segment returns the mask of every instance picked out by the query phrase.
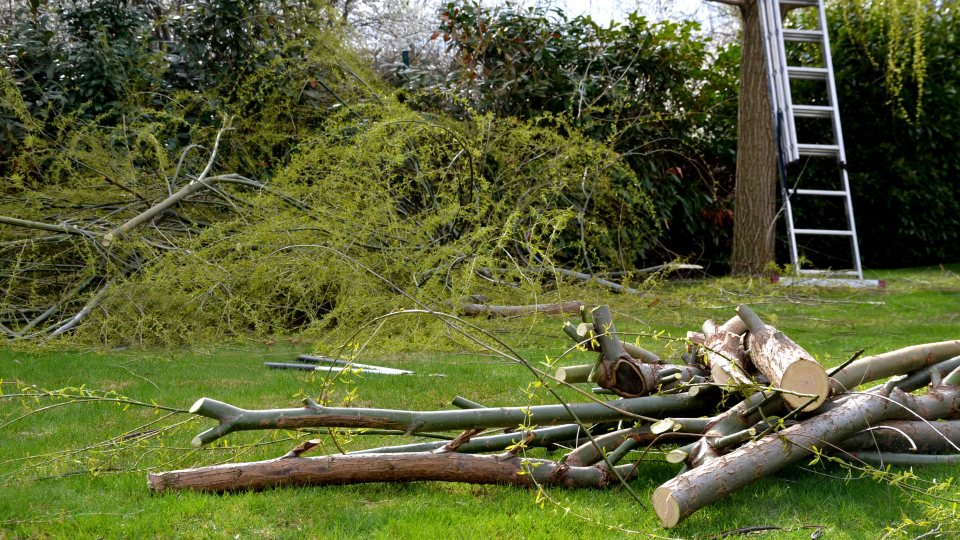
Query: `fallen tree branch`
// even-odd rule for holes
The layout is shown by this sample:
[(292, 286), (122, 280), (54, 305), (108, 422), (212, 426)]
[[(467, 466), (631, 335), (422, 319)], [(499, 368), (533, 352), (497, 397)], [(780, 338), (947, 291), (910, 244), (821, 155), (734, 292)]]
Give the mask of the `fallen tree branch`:
[(585, 305), (582, 301), (573, 301), (560, 304), (542, 304), (510, 306), (503, 306), (465, 303), (459, 306), (465, 315), (470, 316), (488, 315), (502, 317), (511, 317), (534, 313), (539, 313), (549, 315), (554, 315), (564, 313), (577, 313), (581, 307)]
[[(310, 486), (343, 485), (373, 482), (443, 481), (476, 484), (499, 484), (523, 486), (561, 486), (571, 488), (605, 488), (619, 483), (613, 473), (604, 467), (574, 467), (548, 460), (521, 458), (511, 453), (499, 455), (482, 455), (422, 452), (397, 454), (337, 455), (310, 458), (296, 457), (249, 463), (235, 463), (192, 469), (165, 472), (148, 475), (148, 486), (156, 492), (186, 490), (221, 492), (262, 489), (277, 486)], [(618, 466), (616, 471), (626, 478), (633, 465)]]
[(562, 405), (434, 411), (409, 411), (378, 409), (324, 407), (306, 399), (307, 406), (297, 409), (245, 410), (208, 398), (201, 398), (190, 409), (191, 413), (221, 421), (219, 425), (197, 435), (191, 443), (197, 447), (236, 431), (270, 429), (286, 429), (316, 427), (336, 427), (398, 429), (410, 434), (420, 431), (443, 431), (479, 428), (515, 427), (529, 420), (539, 425), (550, 425), (573, 422), (571, 411), (583, 422), (592, 423), (630, 419), (629, 414), (658, 414), (695, 411), (705, 408), (702, 399), (689, 397), (685, 394), (656, 396), (602, 403), (583, 403)]
[[(806, 351), (783, 333), (772, 326), (766, 325), (745, 305), (740, 305), (737, 309), (738, 316), (746, 325), (750, 333), (749, 340), (750, 362), (776, 387), (798, 393), (819, 396), (804, 410), (809, 411), (816, 410), (830, 395), (829, 379), (824, 368)], [(793, 408), (806, 404), (810, 399), (792, 394), (784, 394), (784, 400)]]

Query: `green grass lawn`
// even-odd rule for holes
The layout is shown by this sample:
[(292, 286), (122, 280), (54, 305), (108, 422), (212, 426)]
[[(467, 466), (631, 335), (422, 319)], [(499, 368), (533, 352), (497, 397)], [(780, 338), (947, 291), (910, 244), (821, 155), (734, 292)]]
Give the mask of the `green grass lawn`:
[[(547, 492), (560, 506), (538, 500), (536, 491), (510, 487), (428, 483), (280, 489), (227, 495), (184, 493), (154, 495), (146, 488), (146, 468), (266, 459), (282, 455), (308, 435), (284, 432), (240, 433), (224, 438), (226, 444), (196, 452), (188, 447), (191, 437), (214, 423), (195, 419), (157, 438), (129, 447), (94, 448), (51, 458), (25, 457), (85, 448), (161, 417), (151, 409), (105, 403), (71, 404), (34, 414), (0, 429), (0, 538), (552, 538), (620, 538), (628, 534), (611, 526), (672, 538), (691, 538), (746, 526), (826, 526), (826, 539), (878, 538), (886, 527), (922, 515), (923, 508), (893, 489), (871, 480), (842, 481), (792, 467), (708, 506), (671, 531), (663, 530), (651, 509), (639, 507), (625, 492), (551, 489)], [(960, 266), (876, 272), (866, 277), (886, 279), (886, 290), (832, 290), (786, 289), (756, 280), (713, 279), (671, 282), (644, 299), (614, 297), (612, 306), (619, 331), (645, 333), (663, 330), (675, 336), (698, 328), (704, 319), (727, 320), (738, 303), (749, 303), (762, 318), (787, 333), (828, 367), (839, 364), (861, 347), (873, 354), (914, 344), (960, 338)], [(229, 344), (209, 349), (42, 352), (0, 351), (0, 375), (5, 395), (16, 392), (15, 380), (47, 389), (76, 387), (115, 392), (133, 399), (186, 409), (204, 395), (245, 408), (295, 407), (302, 396), (318, 396), (324, 380), (300, 372), (264, 370), (263, 361), (292, 361), (299, 352), (312, 352), (311, 345), (280, 341), (274, 345)], [(331, 397), (335, 405), (349, 399), (353, 406), (412, 409), (445, 409), (456, 394), (492, 407), (550, 402), (543, 389), (531, 400), (524, 391), (534, 378), (522, 367), (474, 349), (444, 354), (379, 352), (373, 342), (359, 361), (414, 370), (415, 376), (354, 375), (352, 383), (335, 385)], [(559, 330), (563, 318), (523, 318), (482, 323), (534, 362), (558, 356), (569, 346)], [(679, 466), (653, 462), (640, 464), (641, 476), (632, 485), (646, 502), (655, 488), (677, 473)], [(413, 441), (413, 437), (356, 436), (345, 443), (347, 450)], [(665, 357), (677, 357), (679, 345), (642, 336), (639, 343)], [(25, 412), (19, 399), (3, 399), (0, 404), (3, 425)], [(956, 475), (951, 468), (929, 468), (916, 472), (927, 478), (947, 479)], [(773, 533), (776, 538), (811, 538), (812, 529)], [(570, 366), (592, 360), (576, 351), (560, 363)], [(817, 465), (817, 472), (843, 476), (843, 468)], [(189, 420), (189, 415), (176, 415), (158, 426)], [(960, 488), (943, 494), (960, 499)], [(58, 403), (47, 398), (32, 407)], [(569, 389), (562, 395), (577, 399)]]

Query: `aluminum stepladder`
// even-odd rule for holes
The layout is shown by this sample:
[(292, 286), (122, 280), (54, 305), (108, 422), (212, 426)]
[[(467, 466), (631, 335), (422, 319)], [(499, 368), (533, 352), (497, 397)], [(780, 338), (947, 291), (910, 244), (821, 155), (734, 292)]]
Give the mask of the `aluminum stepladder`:
[[(758, 0), (761, 15), (760, 20), (765, 52), (773, 122), (777, 144), (778, 169), (784, 201), (791, 260), (801, 277), (808, 276), (815, 279), (799, 280), (781, 280), (786, 284), (793, 282), (816, 285), (884, 286), (876, 280), (863, 281), (863, 277), (849, 183), (846, 167), (846, 158), (841, 126), (825, 11), (823, 0)], [(810, 269), (800, 269), (797, 241), (797, 235), (846, 236), (850, 238), (853, 269), (827, 271)], [(791, 200), (793, 195), (843, 198), (848, 229), (799, 229), (795, 227)], [(785, 166), (799, 160), (801, 156), (834, 157), (840, 166), (841, 190), (789, 189)], [(834, 144), (802, 144), (797, 139), (795, 118), (811, 118), (830, 119), (833, 128)], [(794, 67), (787, 64), (785, 42), (819, 43), (822, 49), (823, 67)], [(828, 105), (796, 105), (792, 103), (791, 80), (814, 80), (825, 82)], [(780, 6), (811, 8), (817, 9), (818, 28), (809, 30), (783, 29)], [(817, 274), (843, 275), (849, 279), (816, 279)]]

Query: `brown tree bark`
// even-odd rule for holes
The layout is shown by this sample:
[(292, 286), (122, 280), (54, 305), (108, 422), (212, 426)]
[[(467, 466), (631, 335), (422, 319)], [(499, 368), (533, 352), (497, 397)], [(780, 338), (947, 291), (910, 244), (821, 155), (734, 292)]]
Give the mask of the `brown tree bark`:
[[(248, 463), (235, 463), (191, 469), (148, 474), (148, 485), (153, 491), (188, 490), (219, 492), (262, 489), (274, 486), (305, 486), (342, 485), (375, 482), (445, 481), (478, 484), (506, 484), (524, 486), (545, 485), (603, 488), (619, 483), (613, 473), (604, 466), (574, 467), (548, 460), (523, 458), (511, 453), (496, 455), (481, 455), (423, 452), (425, 453), (338, 455), (310, 458), (295, 457)], [(616, 467), (625, 478), (632, 472), (635, 477), (635, 467), (631, 464)]]
[(741, 44), (740, 79), (733, 243), (730, 272), (735, 275), (760, 274), (767, 263), (774, 260), (774, 223), (776, 211), (776, 156), (764, 52), (760, 26), (760, 11), (756, 0), (737, 1), (741, 16)]

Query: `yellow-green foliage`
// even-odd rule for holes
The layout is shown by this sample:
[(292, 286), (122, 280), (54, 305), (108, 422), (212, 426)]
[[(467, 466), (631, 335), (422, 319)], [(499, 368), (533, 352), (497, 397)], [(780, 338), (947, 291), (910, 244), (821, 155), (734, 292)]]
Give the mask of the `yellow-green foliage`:
[[(12, 269), (4, 279), (5, 309), (46, 309), (83, 280), (102, 275), (34, 331), (70, 317), (111, 279), (112, 287), (81, 325), (75, 339), (113, 344), (177, 343), (294, 333), (342, 339), (378, 315), (418, 306), (400, 290), (427, 306), (449, 311), (468, 294), (484, 294), (505, 304), (570, 300), (568, 290), (556, 276), (533, 275), (529, 267), (577, 266), (629, 268), (642, 256), (654, 213), (649, 197), (616, 153), (571, 129), (562, 134), (533, 124), (479, 114), (457, 119), (419, 114), (366, 81), (369, 75), (342, 60), (342, 52), (326, 47), (304, 61), (276, 60), (237, 85), (237, 99), (227, 103), (188, 92), (175, 93), (164, 108), (143, 100), (118, 126), (105, 126), (63, 117), (44, 130), (7, 165), (13, 180), (0, 203), (0, 214), (45, 223), (67, 223), (87, 231), (87, 237), (1, 226), (0, 255)], [(218, 133), (224, 128), (211, 175), (240, 174), (245, 185), (223, 181), (175, 206), (173, 212), (137, 228), (105, 249), (100, 237), (183, 187), (205, 168)], [(415, 349), (435, 340), (444, 329), (433, 317), (388, 320), (379, 337)], [(29, 316), (11, 323), (14, 333), (26, 326)]]
[[(886, 86), (890, 96), (889, 104), (906, 118), (911, 118), (904, 105), (902, 93), (905, 81), (911, 78), (917, 86), (915, 116), (918, 120), (922, 109), (923, 86), (926, 75), (926, 60), (924, 42), (924, 28), (928, 18), (928, 4), (920, 0), (885, 0), (880, 2), (859, 0), (839, 0), (836, 7), (845, 24), (854, 28), (850, 35), (859, 37), (863, 49), (872, 63), (879, 66), (878, 60), (871, 52), (871, 44), (866, 41), (878, 38), (884, 45)], [(861, 26), (865, 23), (883, 29), (883, 35), (878, 36)]]

